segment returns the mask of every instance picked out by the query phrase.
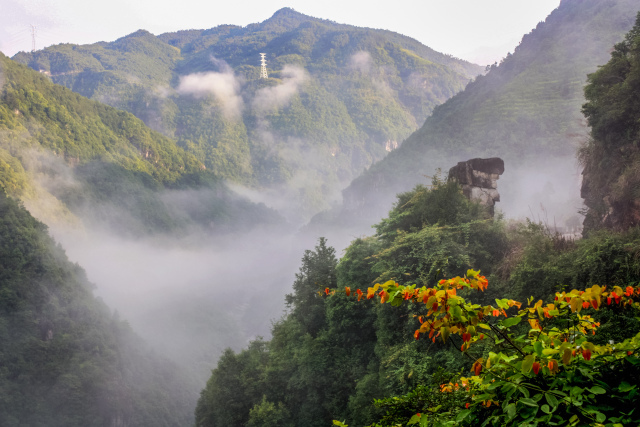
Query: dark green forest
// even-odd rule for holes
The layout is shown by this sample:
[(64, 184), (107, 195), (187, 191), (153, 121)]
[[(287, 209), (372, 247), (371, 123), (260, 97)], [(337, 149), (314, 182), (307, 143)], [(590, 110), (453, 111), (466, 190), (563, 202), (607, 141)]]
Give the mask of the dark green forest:
[(63, 249), (49, 237), (46, 226), (32, 217), (23, 207), (0, 190), (0, 331), (2, 344), (0, 355), (0, 425), (7, 426), (94, 426), (119, 425), (144, 426), (185, 426), (192, 418), (190, 405), (193, 398), (193, 386), (187, 383), (182, 368), (164, 359), (144, 343), (119, 316), (93, 295), (93, 288), (81, 267), (68, 261)]
[[(283, 197), (296, 207), (288, 214), (299, 221), (330, 206), (342, 189), (365, 168), (382, 157), (422, 124), (433, 108), (463, 89), (467, 82), (482, 71), (481, 67), (434, 51), (413, 39), (389, 31), (360, 28), (310, 17), (284, 7), (266, 21), (244, 27), (227, 25), (204, 30), (189, 30), (155, 36), (142, 30), (112, 42), (81, 46), (65, 44), (54, 46), (32, 53), (18, 53), (13, 59), (49, 75), (52, 80), (82, 95), (133, 113), (152, 128), (175, 140), (177, 144), (220, 177), (251, 187), (274, 190), (272, 197)], [(268, 80), (259, 79), (259, 52), (267, 52)], [(198, 89), (191, 93), (180, 88), (186, 78), (198, 81)], [(233, 93), (215, 91), (222, 78), (233, 89)]]

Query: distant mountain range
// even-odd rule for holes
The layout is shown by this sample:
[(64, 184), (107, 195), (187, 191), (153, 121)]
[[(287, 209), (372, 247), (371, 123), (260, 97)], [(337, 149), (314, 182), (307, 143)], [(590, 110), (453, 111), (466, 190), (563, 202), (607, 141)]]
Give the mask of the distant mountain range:
[[(142, 30), (112, 42), (81, 45), (60, 44), (32, 53), (18, 53), (13, 59), (47, 75), (56, 83), (62, 84), (82, 95), (133, 113), (151, 127), (167, 136), (221, 178), (263, 193), (262, 198), (295, 220), (303, 220), (339, 200), (339, 191), (373, 162), (382, 158), (423, 123), (434, 107), (463, 89), (469, 80), (484, 70), (480, 67), (435, 51), (410, 38), (389, 31), (361, 28), (313, 18), (285, 7), (264, 22), (243, 27), (227, 25), (205, 30), (189, 30), (155, 36)], [(268, 79), (260, 79), (260, 53), (266, 53)]]

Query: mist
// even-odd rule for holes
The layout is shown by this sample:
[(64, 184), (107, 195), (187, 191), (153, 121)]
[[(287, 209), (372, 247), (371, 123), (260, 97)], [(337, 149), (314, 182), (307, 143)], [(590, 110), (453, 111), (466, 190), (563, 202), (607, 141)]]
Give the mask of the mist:
[(252, 101), (252, 107), (260, 113), (276, 108), (281, 108), (287, 105), (292, 97), (297, 93), (299, 88), (308, 77), (305, 70), (297, 66), (291, 65), (285, 65), (281, 72), (283, 82), (276, 86), (259, 89), (256, 93)]
[(204, 72), (191, 74), (180, 77), (176, 91), (180, 94), (193, 96), (197, 98), (202, 98), (212, 94), (222, 105), (224, 113), (227, 118), (236, 119), (240, 117), (244, 108), (244, 103), (240, 92), (241, 92), (242, 81), (236, 77), (232, 68), (224, 61), (212, 57), (212, 61), (218, 68), (220, 72)]

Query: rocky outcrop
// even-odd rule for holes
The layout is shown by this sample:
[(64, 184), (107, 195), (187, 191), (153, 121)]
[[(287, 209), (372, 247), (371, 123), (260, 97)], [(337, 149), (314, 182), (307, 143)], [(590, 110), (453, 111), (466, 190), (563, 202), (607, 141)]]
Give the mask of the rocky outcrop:
[(497, 181), (500, 175), (504, 173), (504, 161), (500, 158), (495, 157), (486, 159), (478, 158), (472, 159), (464, 162), (460, 162), (449, 170), (448, 179), (457, 181), (462, 187), (464, 195), (472, 201), (476, 201), (489, 208), (489, 211), (493, 216), (495, 203), (500, 201), (500, 196), (497, 190)]

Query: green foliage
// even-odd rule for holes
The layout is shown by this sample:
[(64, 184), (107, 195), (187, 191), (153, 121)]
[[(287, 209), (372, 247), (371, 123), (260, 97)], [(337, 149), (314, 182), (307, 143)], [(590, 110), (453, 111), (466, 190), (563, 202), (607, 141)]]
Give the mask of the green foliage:
[(588, 209), (585, 224), (590, 230), (605, 227), (623, 229), (640, 224), (640, 152), (638, 148), (640, 108), (636, 100), (636, 95), (640, 89), (640, 13), (636, 19), (635, 25), (622, 42), (615, 45), (610, 61), (596, 72), (589, 75), (588, 84), (585, 88), (585, 96), (588, 102), (583, 106), (583, 112), (591, 128), (591, 139), (581, 148), (581, 160), (585, 167), (582, 194)]
[(335, 249), (326, 245), (326, 239), (320, 238), (314, 251), (306, 250), (302, 260), (302, 265), (293, 285), (293, 293), (286, 296), (287, 305), (291, 308), (291, 315), (303, 326), (305, 331), (315, 337), (325, 323), (325, 314), (324, 303), (320, 293), (326, 288), (333, 288), (336, 284), (336, 270), (337, 261), (335, 257)]
[[(250, 418), (250, 410), (259, 403), (262, 396), (261, 388), (262, 380), (261, 375), (268, 357), (266, 343), (262, 341), (253, 341), (249, 348), (236, 355), (228, 348), (219, 360), (217, 369), (213, 373), (201, 395), (195, 412), (196, 426), (212, 426), (216, 425), (237, 426), (245, 426)], [(260, 414), (255, 414), (256, 422)], [(257, 412), (264, 412), (264, 409)]]
[[(501, 218), (490, 219), (483, 208), (466, 200), (456, 184), (434, 180), (430, 188), (419, 186), (412, 191), (398, 196), (398, 202), (387, 217), (378, 224), (376, 236), (355, 239), (335, 268), (337, 287), (324, 285), (329, 282), (300, 280), (312, 276), (310, 266), (328, 264), (314, 262), (320, 253), (330, 253), (325, 242), (306, 254), (301, 271), (309, 271), (298, 279), (296, 290), (306, 294), (289, 296), (297, 301), (291, 313), (274, 325), (266, 363), (260, 374), (251, 374), (264, 380), (248, 406), (260, 406), (264, 395), (267, 402), (281, 402), (295, 425), (328, 425), (332, 420), (343, 420), (350, 425), (394, 426), (414, 420), (416, 426), (429, 422), (478, 424), (493, 416), (511, 416), (500, 407), (475, 405), (468, 412), (464, 404), (474, 402), (464, 389), (450, 385), (451, 393), (443, 393), (440, 386), (471, 366), (467, 356), (460, 351), (460, 339), (453, 345), (427, 339), (415, 340), (412, 336), (420, 324), (417, 318), (426, 314), (422, 304), (402, 304), (403, 296), (389, 287), (388, 304), (358, 301), (358, 290), (364, 299), (373, 283), (382, 278), (433, 287), (444, 275), (462, 274), (475, 262), (482, 264), (493, 285), (479, 296), (460, 289), (459, 295), (474, 304), (510, 304), (506, 298), (527, 298), (532, 295), (548, 300), (557, 290), (586, 289), (597, 283), (623, 287), (640, 282), (639, 230), (631, 230), (625, 233), (601, 233), (573, 242), (551, 234), (539, 223), (505, 224)], [(621, 343), (637, 334), (640, 325), (633, 310), (617, 309), (592, 311), (593, 321), (601, 324), (595, 336), (588, 336), (593, 345), (606, 347), (611, 339)], [(621, 372), (635, 373), (624, 361), (621, 365), (610, 364), (612, 372), (587, 362), (592, 379), (582, 373), (586, 366), (576, 359), (563, 377), (571, 390), (559, 392), (570, 394), (574, 387), (611, 389), (592, 381), (619, 382), (610, 387), (621, 387)], [(611, 411), (630, 412), (623, 404), (635, 405), (635, 396), (611, 391), (612, 398), (601, 405), (602, 395), (586, 392), (582, 398), (584, 405), (615, 419)], [(518, 346), (526, 331), (510, 311), (507, 319), (497, 323)], [(517, 424), (531, 415), (533, 406), (515, 402)], [(492, 349), (487, 338), (473, 342), (479, 357), (486, 357)], [(548, 417), (543, 409), (552, 409), (549, 403), (539, 402), (537, 416)], [(215, 406), (217, 401), (202, 397), (201, 407)], [(325, 286), (329, 289), (330, 298), (315, 298)], [(312, 336), (305, 321), (317, 319)], [(504, 351), (507, 341), (498, 337), (500, 351)], [(564, 323), (545, 323), (545, 327), (563, 327)], [(576, 407), (562, 406), (572, 416)], [(243, 378), (246, 374), (237, 371), (234, 378)], [(514, 394), (509, 399), (528, 398)], [(491, 393), (502, 393), (501, 389), (491, 389)], [(612, 404), (615, 398), (621, 399), (617, 405)]]
[(40, 425), (55, 426), (100, 426), (121, 423), (138, 426), (148, 425), (171, 426), (185, 425), (191, 418), (188, 409), (195, 397), (190, 394), (178, 368), (157, 356), (134, 335), (126, 323), (119, 320), (92, 292), (93, 285), (89, 283), (83, 270), (78, 266), (69, 262), (63, 250), (47, 235), (46, 227), (0, 190), (0, 338), (3, 344), (0, 354), (0, 423), (4, 426)]
[(274, 403), (266, 401), (266, 396), (263, 396), (263, 400), (260, 404), (256, 404), (250, 411), (249, 416), (248, 427), (293, 427), (294, 425), (289, 421), (290, 415), (283, 403), (279, 401), (277, 407)]

